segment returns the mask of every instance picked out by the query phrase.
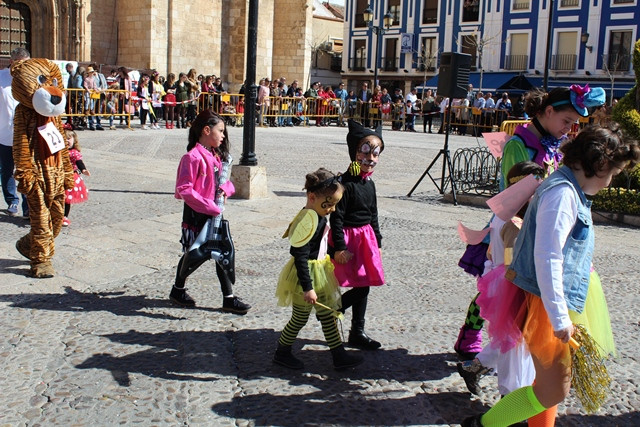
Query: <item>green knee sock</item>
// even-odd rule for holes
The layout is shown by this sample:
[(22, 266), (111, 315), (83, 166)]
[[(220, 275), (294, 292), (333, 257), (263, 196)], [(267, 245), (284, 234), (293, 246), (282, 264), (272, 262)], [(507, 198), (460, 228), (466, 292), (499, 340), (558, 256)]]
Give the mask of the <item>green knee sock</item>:
[(516, 390), (508, 394), (486, 413), (481, 417), (481, 422), (484, 427), (496, 427), (509, 426), (529, 418), (547, 409), (541, 405), (534, 393), (532, 386), (528, 386)]

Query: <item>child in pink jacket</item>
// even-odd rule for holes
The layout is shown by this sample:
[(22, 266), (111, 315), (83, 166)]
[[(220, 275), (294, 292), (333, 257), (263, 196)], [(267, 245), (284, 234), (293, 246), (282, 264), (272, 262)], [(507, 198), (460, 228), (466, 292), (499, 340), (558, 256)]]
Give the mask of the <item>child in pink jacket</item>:
[[(209, 110), (204, 110), (195, 119), (189, 131), (189, 141), (186, 154), (182, 158), (178, 168), (175, 197), (184, 201), (181, 242), (184, 254), (188, 251), (209, 219), (222, 215), (226, 198), (234, 194), (235, 190), (232, 182), (228, 180), (232, 160), (229, 151), (229, 141), (224, 121), (221, 117)], [(242, 315), (247, 313), (251, 306), (245, 303), (233, 294), (232, 286), (233, 280), (217, 261), (216, 270), (223, 295), (223, 311)], [(185, 283), (187, 279), (180, 274), (184, 258), (182, 257), (177, 268), (175, 283), (170, 294), (171, 301), (184, 307), (195, 307), (195, 302), (186, 292)]]

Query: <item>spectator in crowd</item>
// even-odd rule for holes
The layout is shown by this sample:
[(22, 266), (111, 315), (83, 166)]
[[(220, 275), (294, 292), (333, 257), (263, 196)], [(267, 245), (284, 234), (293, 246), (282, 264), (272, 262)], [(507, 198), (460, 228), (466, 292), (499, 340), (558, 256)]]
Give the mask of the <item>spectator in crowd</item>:
[(440, 128), (438, 133), (443, 134), (447, 125), (448, 125), (448, 117), (446, 117), (449, 104), (450, 101), (448, 97), (440, 97), (440, 101), (438, 104), (440, 108), (440, 115), (441, 123)]
[[(85, 110), (90, 112), (88, 118), (89, 128), (91, 131), (100, 130), (104, 130), (100, 122), (100, 116), (95, 115), (96, 108), (99, 103), (101, 94), (96, 82), (96, 72), (94, 68), (89, 65), (85, 71), (84, 69), (84, 77), (83, 86), (86, 91), (85, 94)], [(78, 70), (82, 69), (80, 66)], [(94, 121), (96, 124), (94, 127)]]
[(197, 71), (192, 67), (187, 74), (186, 84), (188, 88), (188, 98), (189, 102), (187, 105), (186, 120), (187, 118), (187, 127), (190, 127), (192, 123), (196, 116), (197, 100), (199, 96), (201, 86), (201, 82), (205, 77), (201, 74), (196, 77)]
[(259, 81), (259, 85), (257, 97), (257, 102), (259, 107), (258, 124), (260, 127), (265, 125), (264, 117), (267, 113), (270, 105), (269, 92), (269, 86), (268, 78), (264, 78)]
[(163, 98), (166, 93), (164, 90), (164, 87), (160, 80), (161, 77), (158, 72), (154, 70), (151, 74), (151, 79), (149, 83), (149, 91), (151, 95), (152, 103), (152, 107), (154, 111), (155, 125), (155, 129), (159, 129), (159, 120), (164, 117), (164, 108), (162, 102)]
[(411, 102), (412, 111), (407, 113), (407, 121), (410, 122), (408, 126), (410, 130), (415, 132), (415, 123), (416, 115), (420, 113), (421, 107), (421, 102), (418, 97), (417, 92), (417, 88), (413, 87), (406, 97), (406, 100)]
[(84, 129), (83, 124), (83, 118), (76, 116), (72, 116), (75, 114), (84, 114), (84, 95), (82, 89), (83, 89), (84, 68), (79, 67), (74, 70), (74, 65), (71, 63), (67, 63), (66, 69), (69, 74), (67, 85), (67, 89), (70, 89), (68, 98), (69, 98), (67, 111), (71, 114), (68, 118), (67, 124), (73, 124), (75, 128), (80, 130)]
[(376, 85), (372, 93), (371, 100), (371, 105), (373, 112), (369, 110), (370, 117), (372, 122), (371, 125), (372, 129), (375, 129), (381, 121), (381, 105), (382, 89), (380, 85)]
[[(11, 216), (18, 216), (18, 204), (19, 200), (16, 183), (14, 177), (13, 138), (13, 121), (15, 113), (15, 109), (18, 103), (13, 97), (12, 92), (12, 77), (10, 71), (10, 66), (16, 61), (30, 59), (30, 54), (25, 48), (16, 48), (11, 51), (9, 67), (4, 69), (0, 70), (0, 173), (2, 190), (4, 199), (8, 206), (7, 214)], [(29, 209), (25, 195), (23, 193), (21, 205), (24, 219), (29, 217)]]
[(381, 117), (383, 121), (391, 119), (390, 118), (392, 100), (386, 88), (383, 88), (380, 100)]
[(422, 103), (423, 127), (423, 133), (427, 133), (427, 124), (428, 126), (428, 132), (432, 134), (432, 128), (433, 114), (439, 110), (439, 109), (435, 102), (435, 98), (433, 97), (432, 90), (429, 88), (423, 96)]
[(496, 109), (497, 111), (496, 116), (497, 122), (497, 126), (500, 126), (505, 119), (509, 116), (512, 109), (512, 105), (507, 92), (504, 92), (501, 97), (496, 104)]
[(402, 102), (404, 102), (404, 98), (401, 92), (401, 90), (400, 88), (396, 88), (394, 89), (394, 93), (392, 96), (392, 103), (394, 104), (398, 103), (397, 102), (399, 98)]
[(187, 128), (187, 115), (189, 98), (190, 86), (187, 82), (187, 75), (182, 71), (179, 75), (178, 80), (175, 91), (177, 105), (176, 108), (178, 116), (176, 119), (176, 128)]
[(120, 125), (123, 125), (123, 120), (126, 116), (126, 121), (128, 128), (130, 125), (130, 116), (133, 112), (134, 107), (129, 103), (130, 97), (130, 93), (132, 89), (131, 81), (129, 75), (128, 76), (129, 70), (123, 66), (118, 69), (118, 77), (119, 89), (125, 92), (121, 92), (119, 96), (119, 101), (118, 112), (121, 114), (120, 119)]
[(174, 125), (174, 120), (176, 105), (176, 77), (174, 73), (169, 73), (165, 82), (163, 85), (165, 95), (163, 99), (164, 103), (164, 117), (166, 128), (173, 129)]
[(104, 74), (100, 72), (96, 62), (94, 62), (88, 65), (95, 70), (94, 76), (96, 84), (100, 93), (100, 99), (98, 100), (96, 99), (94, 103), (95, 111), (99, 121), (100, 115), (105, 114), (106, 104), (106, 92), (108, 88), (108, 84)]
[(286, 82), (286, 79), (283, 75), (279, 80), (280, 83), (282, 83), (282, 89), (285, 95), (286, 93), (287, 95), (289, 87)]
[(469, 101), (469, 105), (474, 105), (476, 98), (476, 92), (475, 92), (472, 84), (468, 84), (468, 89), (466, 99), (470, 100)]
[(525, 106), (525, 95), (523, 92), (513, 106), (512, 111), (512, 116), (517, 119), (528, 119), (528, 115), (526, 114), (524, 106)]
[(484, 96), (485, 100), (485, 111), (483, 112), (483, 116), (484, 120), (483, 120), (486, 130), (490, 131), (494, 123), (495, 106), (496, 104), (492, 97), (492, 93), (489, 92)]
[(298, 89), (298, 84), (299, 86), (298, 80), (294, 80), (288, 88), (287, 91), (287, 97), (295, 97)]
[(363, 82), (360, 90), (357, 96), (359, 107), (359, 112), (361, 123), (366, 127), (370, 127), (369, 112), (369, 108), (371, 100), (372, 94), (368, 87), (368, 82)]
[(338, 122), (338, 126), (346, 126), (344, 120), (344, 116), (348, 94), (344, 87), (344, 83), (340, 82), (338, 88), (335, 92), (335, 98), (339, 100), (339, 108), (338, 112), (339, 116)]
[(356, 115), (357, 104), (358, 100), (357, 96), (353, 90), (348, 91), (347, 101), (348, 113), (349, 118), (354, 118)]

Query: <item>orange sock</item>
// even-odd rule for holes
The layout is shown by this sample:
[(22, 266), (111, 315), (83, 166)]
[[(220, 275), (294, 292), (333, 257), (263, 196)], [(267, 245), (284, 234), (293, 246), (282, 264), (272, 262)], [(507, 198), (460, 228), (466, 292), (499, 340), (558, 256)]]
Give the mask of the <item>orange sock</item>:
[(529, 427), (554, 427), (557, 413), (557, 404), (555, 406), (548, 408), (542, 412), (528, 419), (528, 423)]

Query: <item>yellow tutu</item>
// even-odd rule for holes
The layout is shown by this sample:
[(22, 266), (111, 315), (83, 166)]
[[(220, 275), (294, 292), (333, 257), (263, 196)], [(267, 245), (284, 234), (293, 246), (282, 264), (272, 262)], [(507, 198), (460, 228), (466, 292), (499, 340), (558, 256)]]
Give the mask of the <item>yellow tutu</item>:
[[(314, 290), (316, 293), (320, 302), (334, 309), (338, 310), (341, 306), (341, 295), (339, 291), (339, 286), (334, 274), (334, 267), (328, 254), (322, 260), (308, 260), (309, 271)], [(293, 257), (291, 257), (280, 274), (276, 291), (279, 306), (290, 306), (294, 303), (300, 305), (304, 305), (308, 304), (303, 297), (303, 290), (299, 283)]]
[(590, 281), (585, 306), (583, 312), (579, 314), (570, 310), (569, 314), (573, 324), (583, 325), (589, 334), (596, 342), (600, 349), (600, 355), (603, 357), (616, 356), (616, 352), (608, 309), (606, 300), (598, 273), (593, 270), (590, 275)]

